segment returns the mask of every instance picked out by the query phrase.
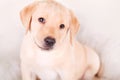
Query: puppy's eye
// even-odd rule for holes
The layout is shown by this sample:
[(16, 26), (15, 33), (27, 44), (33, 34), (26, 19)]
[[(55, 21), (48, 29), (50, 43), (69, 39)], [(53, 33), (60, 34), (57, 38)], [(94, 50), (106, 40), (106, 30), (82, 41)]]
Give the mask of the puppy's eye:
[(44, 24), (45, 23), (45, 19), (42, 17), (40, 17), (39, 19), (38, 17), (38, 21)]
[(60, 26), (60, 29), (64, 29), (65, 27), (64, 23), (63, 25), (62, 23)]

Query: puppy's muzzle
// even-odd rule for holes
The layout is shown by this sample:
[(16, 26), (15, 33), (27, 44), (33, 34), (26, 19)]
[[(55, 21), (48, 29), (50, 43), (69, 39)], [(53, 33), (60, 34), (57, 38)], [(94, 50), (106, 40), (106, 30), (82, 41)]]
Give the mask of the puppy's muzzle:
[(55, 45), (56, 41), (54, 38), (50, 37), (46, 37), (44, 40), (44, 47), (51, 48)]

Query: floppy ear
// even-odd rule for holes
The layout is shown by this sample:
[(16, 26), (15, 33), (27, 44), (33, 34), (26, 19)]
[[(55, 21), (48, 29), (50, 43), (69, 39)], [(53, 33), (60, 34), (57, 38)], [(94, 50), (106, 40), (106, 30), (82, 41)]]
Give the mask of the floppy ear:
[(29, 30), (32, 17), (32, 15), (34, 11), (37, 4), (37, 2), (33, 2), (35, 3), (32, 3), (27, 6), (21, 10), (20, 15), (21, 20), (24, 27), (26, 27), (26, 30)]
[(72, 41), (75, 37), (77, 33), (79, 30), (80, 25), (79, 22), (76, 17), (73, 13), (74, 12), (70, 11), (70, 18), (71, 16), (70, 21), (70, 32), (71, 44), (72, 42)]

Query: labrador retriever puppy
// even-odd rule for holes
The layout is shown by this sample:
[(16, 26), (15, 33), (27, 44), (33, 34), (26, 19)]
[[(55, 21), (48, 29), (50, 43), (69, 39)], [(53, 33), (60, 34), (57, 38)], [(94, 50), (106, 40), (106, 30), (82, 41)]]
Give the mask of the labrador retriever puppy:
[(36, 1), (27, 6), (20, 12), (21, 20), (23, 24), (23, 25), (26, 29), (26, 33), (22, 44), (21, 53), (20, 58), (21, 56), (21, 64), (22, 76), (23, 80), (93, 80), (93, 79), (98, 72), (100, 67), (100, 61), (98, 56), (95, 51), (94, 51), (90, 48), (77, 42), (78, 41), (74, 38), (79, 29), (79, 23), (72, 11), (66, 8), (62, 5), (52, 0), (44, 0), (40, 1)]

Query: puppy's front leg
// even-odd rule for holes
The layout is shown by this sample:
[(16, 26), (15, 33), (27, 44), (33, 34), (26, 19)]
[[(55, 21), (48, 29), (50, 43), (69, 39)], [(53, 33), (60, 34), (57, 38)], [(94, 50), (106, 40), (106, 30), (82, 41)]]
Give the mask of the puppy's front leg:
[(21, 65), (22, 76), (22, 80), (35, 80), (36, 78), (37, 77), (33, 75), (30, 71), (25, 65)]
[(61, 80), (59, 75), (56, 71), (47, 69), (46, 69), (42, 71), (39, 71), (37, 74), (37, 75), (40, 79), (41, 80)]

